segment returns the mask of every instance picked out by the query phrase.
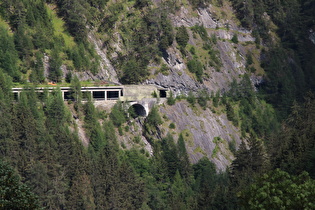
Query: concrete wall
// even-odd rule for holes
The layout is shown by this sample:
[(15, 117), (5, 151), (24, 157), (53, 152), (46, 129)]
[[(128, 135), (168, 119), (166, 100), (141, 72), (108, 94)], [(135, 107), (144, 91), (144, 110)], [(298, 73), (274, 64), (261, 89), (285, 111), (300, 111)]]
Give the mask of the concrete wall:
[(154, 97), (152, 95), (155, 91), (158, 96), (159, 94), (159, 92), (156, 86), (150, 85), (126, 85), (125, 87), (124, 85), (123, 96), (119, 98), (122, 101), (139, 101), (145, 98), (150, 98)]

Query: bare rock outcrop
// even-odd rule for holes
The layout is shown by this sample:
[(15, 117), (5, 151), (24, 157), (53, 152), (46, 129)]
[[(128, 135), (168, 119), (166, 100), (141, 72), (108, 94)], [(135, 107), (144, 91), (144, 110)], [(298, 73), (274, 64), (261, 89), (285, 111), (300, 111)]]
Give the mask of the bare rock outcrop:
[(161, 113), (166, 115), (168, 119), (176, 124), (176, 130), (178, 133), (182, 132), (186, 143), (186, 147), (190, 157), (191, 162), (195, 163), (204, 156), (206, 156), (215, 163), (218, 171), (225, 171), (227, 166), (229, 166), (234, 157), (234, 156), (230, 150), (230, 145), (234, 145), (236, 149), (241, 142), (240, 137), (239, 130), (229, 122), (224, 114), (219, 115), (215, 114), (208, 109), (204, 110), (194, 109), (189, 106), (187, 102), (181, 101), (172, 106), (161, 107), (160, 109)]
[(109, 59), (107, 57), (106, 53), (106, 49), (102, 49), (102, 41), (97, 39), (94, 35), (90, 33), (88, 37), (89, 37), (90, 43), (91, 41), (94, 45), (95, 49), (97, 53), (100, 57), (101, 58), (100, 63), (100, 72), (97, 74), (100, 76), (105, 80), (110, 81), (115, 83), (119, 83), (119, 81), (117, 75), (117, 74), (114, 68), (111, 64)]
[[(186, 64), (191, 58), (187, 55), (183, 55), (176, 47), (176, 45), (171, 46), (166, 52), (163, 60), (165, 64), (167, 64), (170, 69), (168, 76), (160, 73), (145, 82), (147, 84), (155, 84), (166, 88), (170, 88), (175, 94), (186, 94), (191, 91), (196, 92), (201, 89), (205, 89), (209, 92), (214, 92), (219, 91), (223, 92), (228, 89), (230, 84), (234, 78), (239, 79), (242, 75), (246, 73), (246, 55), (247, 51), (246, 46), (246, 42), (253, 42), (256, 40), (252, 37), (251, 32), (240, 27), (234, 22), (232, 20), (218, 19), (213, 6), (210, 5), (206, 8), (200, 8), (196, 11), (198, 16), (192, 14), (190, 10), (183, 6), (180, 9), (176, 14), (170, 14), (171, 21), (175, 27), (185, 26), (186, 28), (198, 25), (202, 25), (207, 31), (209, 37), (215, 36), (217, 40), (216, 45), (222, 65), (219, 69), (208, 65), (207, 63), (204, 63), (204, 70), (205, 74), (203, 79), (203, 83), (198, 82), (193, 75), (188, 70)], [(188, 43), (193, 46), (197, 45), (198, 41), (192, 31), (188, 29), (190, 37)], [(238, 44), (230, 41), (235, 34), (240, 42)], [(232, 13), (232, 8), (226, 5), (224, 10), (230, 10)]]
[(196, 92), (200, 89), (201, 89), (203, 85), (196, 81), (193, 77), (189, 76), (186, 72), (187, 67), (185, 63), (183, 61), (179, 52), (174, 47), (167, 49), (167, 54), (164, 58), (164, 63), (165, 63), (169, 66), (170, 70), (168, 75), (164, 75), (160, 73), (153, 79), (150, 79), (145, 82), (147, 84), (153, 84), (166, 88), (170, 88), (175, 95), (180, 94), (186, 94), (190, 91), (192, 91)]
[(207, 28), (216, 28), (217, 24), (216, 20), (211, 17), (211, 13), (209, 9), (210, 8), (202, 9), (198, 9), (198, 17), (194, 17), (191, 13), (186, 7), (182, 6), (179, 11), (175, 14), (170, 14), (170, 18), (172, 22), (175, 27), (185, 26), (186, 27), (191, 27), (197, 25), (202, 25)]
[[(84, 81), (88, 80), (97, 81), (97, 80), (101, 81), (105, 81), (117, 84), (120, 84), (118, 78), (117, 74), (109, 59), (107, 57), (106, 53), (106, 49), (102, 49), (102, 44), (101, 40), (98, 40), (91, 32), (88, 36), (89, 40), (94, 46), (97, 53), (100, 57), (100, 66), (99, 71), (97, 74), (93, 74), (90, 70), (86, 70), (81, 72), (69, 70), (66, 65), (63, 65), (59, 68), (61, 68), (63, 74), (63, 78), (65, 78), (70, 71), (72, 75), (76, 75), (79, 79), (80, 81)], [(50, 57), (45, 54), (44, 55), (44, 60), (43, 58), (44, 68), (44, 75), (47, 79), (49, 76), (49, 61)]]

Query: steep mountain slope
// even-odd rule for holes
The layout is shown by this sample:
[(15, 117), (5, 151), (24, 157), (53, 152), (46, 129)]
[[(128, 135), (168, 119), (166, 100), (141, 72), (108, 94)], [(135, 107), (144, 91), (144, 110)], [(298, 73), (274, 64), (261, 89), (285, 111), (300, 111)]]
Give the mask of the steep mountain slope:
[[(40, 83), (51, 80), (57, 82), (65, 81), (70, 82), (72, 77), (77, 76), (81, 81), (88, 80), (122, 83), (153, 84), (170, 89), (174, 97), (187, 95), (191, 92), (194, 96), (207, 95), (218, 96), (229, 93), (230, 88), (239, 89), (266, 86), (263, 90), (274, 92), (275, 97), (266, 96), (268, 100), (274, 104), (278, 97), (284, 99), (277, 105), (287, 112), (296, 95), (304, 89), (303, 74), (297, 57), (291, 56), (284, 48), (275, 49), (281, 42), (275, 23), (283, 24), (279, 18), (257, 10), (260, 17), (255, 17), (255, 21), (263, 21), (266, 30), (254, 25), (252, 21), (246, 20), (234, 9), (240, 7), (241, 3), (234, 1), (176, 1), (172, 3), (165, 1), (93, 1), (79, 1), (50, 1), (46, 4), (40, 1), (30, 3), (23, 1), (18, 4), (6, 0), (2, 5), (3, 24), (13, 31), (13, 41), (17, 48), (11, 55), (19, 55), (18, 62), (5, 70), (17, 81)], [(209, 131), (209, 138), (197, 136), (205, 131), (194, 124), (201, 120), (198, 115), (192, 111), (186, 124), (193, 135), (197, 145), (213, 145), (206, 150), (206, 146), (200, 147), (210, 159), (213, 155), (214, 145), (212, 141), (216, 136), (231, 142), (229, 135), (236, 139), (236, 148), (240, 143), (240, 135), (228, 128), (231, 124), (226, 121), (217, 124), (220, 131)], [(281, 63), (286, 72), (284, 76), (267, 63), (274, 53), (292, 64)], [(175, 106), (162, 109), (165, 113), (191, 112)], [(206, 109), (203, 113), (210, 121), (220, 117)], [(192, 152), (198, 147), (194, 147), (189, 153), (192, 161), (196, 162), (201, 156)], [(17, 18), (9, 8), (13, 8), (17, 12), (31, 8)], [(237, 83), (242, 86), (243, 78), (250, 78), (250, 82), (243, 87), (237, 87)], [(221, 170), (229, 164), (225, 159), (223, 164), (216, 162)], [(242, 137), (246, 138), (249, 128), (242, 128)], [(243, 116), (237, 116), (234, 120), (234, 125), (237, 120), (242, 125)], [(265, 4), (258, 6), (268, 11), (270, 6)], [(178, 134), (187, 128), (179, 125)], [(36, 25), (43, 25), (43, 30), (37, 30)], [(265, 75), (262, 62), (270, 75)], [(269, 38), (264, 38), (267, 29), (270, 33)], [(273, 79), (271, 74), (280, 75), (278, 79)], [(291, 4), (278, 6), (282, 8), (290, 7)], [(39, 10), (44, 8), (42, 20)], [(239, 99), (230, 93), (232, 100)], [(276, 89), (269, 89), (273, 85), (278, 85)], [(236, 103), (232, 108), (242, 107)], [(231, 161), (233, 154), (226, 157)], [(294, 86), (290, 87), (290, 82), (295, 82)], [(178, 124), (186, 120), (182, 120), (174, 122)], [(225, 116), (226, 109), (220, 115)], [(229, 103), (222, 105), (230, 107)], [(283, 54), (277, 52), (282, 50)]]
[[(190, 107), (188, 103), (182, 102), (178, 102), (174, 106), (168, 107), (161, 107), (161, 114), (165, 114), (168, 120), (166, 126), (171, 123), (175, 123), (176, 127), (172, 132), (176, 134), (183, 133), (188, 152), (192, 163), (197, 163), (203, 156), (207, 156), (216, 166), (218, 171), (225, 171), (234, 157), (233, 154), (241, 142), (239, 130), (229, 122), (224, 114), (219, 115), (213, 113), (210, 109), (205, 110), (195, 107)], [(234, 146), (234, 152), (232, 148), (230, 148)]]
[[(234, 77), (237, 79), (246, 72), (246, 55), (249, 53), (254, 55), (254, 61), (259, 62), (259, 50), (255, 49), (254, 40), (250, 32), (237, 25), (237, 20), (233, 15), (231, 6), (226, 1), (222, 7), (211, 5), (209, 7), (193, 10), (189, 4), (181, 5), (175, 13), (165, 14), (170, 18), (172, 27), (169, 29), (174, 31), (182, 26), (186, 28), (189, 38), (184, 49), (175, 42), (171, 41), (171, 45), (167, 49), (160, 51), (156, 51), (155, 56), (159, 57), (162, 52), (162, 59), (154, 60), (149, 60), (149, 79), (142, 81), (147, 84), (156, 84), (161, 86), (170, 88), (177, 94), (183, 93), (187, 94), (190, 90), (196, 92), (200, 89), (206, 89), (209, 91), (227, 90)], [(104, 50), (113, 62), (118, 58), (117, 53), (123, 54), (128, 51), (128, 47), (123, 39), (128, 39), (121, 29), (124, 25), (123, 21), (115, 23), (115, 27), (111, 33), (113, 39), (109, 39), (106, 43)], [(187, 65), (189, 61), (195, 59), (202, 63), (203, 72), (199, 81), (188, 69)], [(126, 11), (134, 12), (129, 5), (124, 5)], [(164, 5), (152, 5), (148, 8), (160, 8)], [(234, 35), (238, 41), (237, 44), (231, 41)], [(143, 11), (143, 16), (152, 11)], [(121, 72), (118, 64), (116, 71)], [(160, 71), (162, 67), (167, 70)], [(106, 49), (115, 49), (110, 51)]]
[[(223, 14), (232, 13), (232, 8), (227, 5), (221, 8), (211, 5), (210, 7), (196, 10), (195, 15), (188, 11), (183, 5), (176, 14), (170, 15), (172, 22), (175, 27), (179, 27), (183, 26), (187, 28), (189, 33), (189, 37), (188, 46), (186, 47), (187, 51), (193, 47), (196, 51), (197, 56), (189, 52), (185, 55), (181, 54), (174, 43), (165, 55), (164, 60), (168, 66), (172, 70), (170, 74), (166, 76), (159, 73), (155, 79), (149, 80), (149, 83), (154, 83), (166, 87), (171, 87), (177, 93), (183, 92), (196, 91), (203, 88), (215, 92), (229, 89), (229, 85), (233, 79), (238, 79), (242, 75), (246, 73), (246, 56), (249, 50), (254, 48), (254, 39), (249, 32), (236, 25), (236, 23), (228, 17), (216, 17), (220, 20), (216, 20), (215, 13)], [(203, 63), (204, 73), (202, 83), (198, 82), (188, 71), (187, 64), (194, 56)], [(239, 43), (233, 43), (231, 40), (234, 35), (237, 36)], [(194, 30), (195, 26), (200, 26), (199, 31), (202, 35)], [(210, 40), (213, 49), (207, 49)], [(259, 57), (259, 51), (257, 51), (254, 56)], [(217, 59), (213, 59), (213, 53)]]
[[(170, 20), (173, 29), (178, 31), (173, 33), (178, 35), (180, 26), (184, 26), (188, 34), (188, 38), (184, 48), (175, 41), (166, 49), (152, 55), (157, 57), (162, 56), (157, 60), (150, 60), (148, 66), (149, 77), (142, 82), (146, 84), (153, 84), (170, 89), (174, 95), (187, 95), (191, 90), (195, 95), (202, 90), (206, 90), (205, 94), (209, 94), (212, 92), (226, 92), (230, 87), (231, 81), (238, 80), (246, 73), (252, 74), (252, 83), (259, 83), (263, 70), (259, 67), (260, 50), (256, 48), (255, 40), (252, 36), (250, 31), (246, 30), (239, 26), (237, 20), (233, 15), (233, 10), (227, 1), (221, 7), (212, 5), (194, 10), (190, 4), (180, 5), (175, 13), (166, 14)], [(202, 110), (200, 116), (187, 107), (189, 105), (180, 103), (181, 106), (168, 107), (161, 109), (161, 113), (169, 113), (165, 115), (172, 120), (177, 126), (177, 134), (187, 130), (192, 136), (191, 142), (188, 148), (188, 152), (193, 163), (197, 162), (202, 156), (206, 155), (215, 163), (219, 170), (225, 170), (227, 166), (231, 163), (233, 156), (228, 147), (233, 142), (237, 148), (240, 143), (240, 133), (226, 119), (225, 114), (218, 116), (209, 110), (205, 111)], [(129, 41), (123, 31), (121, 31), (124, 26), (124, 21), (133, 22), (124, 18), (125, 13), (120, 12), (117, 18), (122, 18), (122, 22), (116, 22), (114, 27), (111, 32), (113, 39), (109, 39), (103, 49), (102, 53), (106, 53), (108, 58), (113, 62), (125, 62), (120, 60), (118, 55), (126, 53), (129, 46), (125, 43)], [(192, 59), (201, 63), (202, 72), (199, 79), (188, 68), (188, 64)], [(143, 10), (140, 16), (144, 16), (152, 10), (164, 6), (160, 4), (155, 4), (148, 7), (149, 11)], [(130, 14), (135, 13), (134, 9), (128, 4), (123, 6), (122, 11), (128, 11), (133, 19), (134, 17)], [(252, 62), (251, 67), (258, 67), (250, 72), (247, 62), (248, 55), (252, 56)], [(182, 118), (174, 119), (171, 115), (176, 113)], [(214, 143), (214, 138), (219, 138), (223, 141), (219, 143)], [(116, 71), (120, 74), (119, 64), (116, 64)], [(112, 65), (108, 65), (108, 69), (112, 69)], [(217, 152), (220, 147), (218, 154), (213, 154)], [(163, 135), (168, 134), (165, 131)]]
[[(315, 4), (313, 0), (292, 0), (282, 1), (260, 0), (33, 0), (1, 0), (0, 8), (0, 165), (5, 169), (2, 178), (9, 174), (23, 189), (16, 192), (24, 205), (35, 204), (32, 208), (65, 209), (237, 209), (260, 208), (273, 205), (278, 209), (295, 207), (299, 209), (314, 207), (314, 180), (315, 175), (314, 168), (315, 153), (314, 130), (315, 50), (314, 37)], [(80, 88), (86, 85), (107, 85), (128, 84), (138, 85), (138, 91), (145, 84), (153, 84), (170, 90), (168, 98), (162, 100), (153, 92), (156, 103), (146, 117), (139, 117), (134, 109), (123, 102), (113, 100), (96, 107), (87, 94), (81, 93)], [(298, 197), (278, 186), (271, 191), (282, 193), (283, 199), (291, 202), (282, 203), (269, 192), (269, 183), (278, 182), (279, 175), (286, 177), (288, 186), (305, 186)], [(41, 93), (34, 91), (36, 86), (53, 87), (70, 86), (73, 99), (65, 102), (58, 88), (51, 93), (45, 90)], [(0, 206), (12, 209), (17, 197), (10, 195), (0, 201)], [(25, 87), (18, 97), (12, 93), (12, 87)], [(5, 186), (5, 194), (16, 187)], [(21, 178), (22, 185), (17, 177), (16, 172)]]

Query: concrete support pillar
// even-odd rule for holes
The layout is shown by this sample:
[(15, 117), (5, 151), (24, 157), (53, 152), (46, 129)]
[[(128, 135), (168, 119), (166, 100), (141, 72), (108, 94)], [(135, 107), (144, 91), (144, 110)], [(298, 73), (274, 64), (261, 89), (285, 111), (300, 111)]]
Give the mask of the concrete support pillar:
[(107, 98), (107, 91), (105, 89), (104, 94), (104, 99), (106, 102)]
[(150, 109), (149, 108), (149, 104), (147, 103), (146, 102), (143, 106), (146, 112), (146, 118), (148, 116)]

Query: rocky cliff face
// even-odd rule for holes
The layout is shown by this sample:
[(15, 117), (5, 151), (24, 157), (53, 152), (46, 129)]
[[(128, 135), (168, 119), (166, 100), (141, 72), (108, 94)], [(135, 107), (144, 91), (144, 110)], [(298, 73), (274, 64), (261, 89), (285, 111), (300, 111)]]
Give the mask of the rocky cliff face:
[[(176, 127), (172, 133), (177, 134), (182, 133), (186, 142), (186, 146), (192, 163), (196, 163), (201, 157), (206, 156), (213, 162), (216, 164), (218, 172), (219, 170), (225, 171), (226, 167), (230, 164), (233, 158), (232, 147), (238, 148), (238, 146), (241, 142), (239, 135), (239, 130), (229, 122), (224, 114), (215, 114), (209, 109), (203, 110), (199, 108), (189, 106), (187, 102), (181, 101), (172, 106), (162, 106), (160, 109), (161, 114), (166, 116), (168, 120), (166, 124), (175, 123)], [(167, 130), (171, 132), (173, 131)]]
[[(233, 79), (239, 79), (247, 72), (246, 67), (246, 55), (249, 53), (253, 54), (254, 62), (259, 63), (259, 49), (256, 49), (255, 43), (250, 31), (245, 30), (240, 27), (238, 21), (233, 14), (233, 10), (226, 2), (221, 8), (210, 4), (208, 8), (194, 10), (186, 6), (181, 6), (179, 10), (173, 14), (169, 14), (173, 27), (185, 26), (189, 35), (188, 45), (185, 56), (180, 50), (175, 41), (166, 51), (162, 59), (162, 63), (166, 64), (169, 69), (168, 74), (150, 72), (153, 74), (143, 84), (154, 84), (172, 90), (175, 95), (186, 94), (191, 91), (195, 93), (203, 89), (214, 92), (218, 91), (223, 92), (229, 89), (229, 85)], [(225, 114), (216, 114), (209, 110), (197, 110), (190, 107), (187, 103), (182, 101), (172, 106), (162, 106), (160, 109), (161, 114), (166, 116), (169, 121), (176, 124), (175, 136), (182, 132), (185, 136), (187, 148), (192, 162), (195, 163), (203, 156), (209, 157), (216, 165), (219, 170), (225, 170), (233, 158), (231, 147), (237, 148), (241, 141), (238, 129), (231, 124), (227, 119)], [(113, 40), (110, 47), (115, 50), (111, 54), (107, 54), (107, 48), (102, 46), (100, 41), (95, 38), (91, 33), (89, 37), (90, 42), (94, 44), (97, 52), (101, 58), (101, 71), (96, 75), (92, 75), (88, 73), (80, 74), (81, 79), (93, 79), (108, 80), (118, 84), (117, 71), (109, 61), (124, 49), (124, 44), (119, 33), (115, 32), (113, 35)], [(187, 66), (187, 62), (193, 57), (189, 51), (189, 47), (193, 47), (203, 53), (197, 54), (198, 59), (202, 61), (204, 70), (203, 82), (197, 81), (195, 75), (189, 72)], [(193, 29), (194, 26), (202, 26), (206, 31), (208, 37), (215, 40), (213, 47), (221, 63), (220, 65), (214, 64), (210, 65), (211, 59), (208, 52), (203, 49), (205, 42)], [(145, 139), (141, 135), (142, 131), (134, 128), (142, 126), (140, 121), (131, 126), (131, 135), (122, 138), (122, 142), (128, 146), (133, 145), (133, 135), (140, 136), (144, 143), (147, 150), (152, 154), (152, 148)], [(253, 82), (259, 83), (260, 79), (253, 73), (251, 77)], [(237, 41), (231, 41), (234, 35), (237, 37)], [(158, 68), (157, 64), (152, 63), (152, 67)]]
[[(186, 94), (190, 91), (196, 92), (201, 89), (206, 89), (209, 91), (224, 91), (228, 89), (230, 83), (234, 78), (239, 79), (246, 71), (246, 54), (252, 51), (259, 61), (259, 51), (255, 49), (254, 43), (255, 39), (251, 35), (251, 31), (245, 30), (238, 26), (238, 20), (234, 17), (232, 7), (226, 3), (221, 8), (210, 4), (208, 8), (199, 9), (194, 11), (190, 8), (186, 6), (181, 6), (179, 11), (174, 14), (169, 14), (173, 27), (185, 26), (189, 33), (189, 38), (188, 45), (200, 49), (205, 42), (190, 29), (195, 26), (202, 26), (206, 29), (208, 37), (216, 37), (216, 43), (214, 47), (217, 51), (222, 64), (219, 69), (211, 66), (207, 63), (210, 60), (209, 55), (199, 55), (203, 61), (205, 75), (203, 78), (203, 83), (198, 82), (194, 76), (188, 71), (187, 62), (191, 57), (189, 53), (182, 55), (175, 41), (167, 50), (162, 59), (162, 63), (166, 64), (170, 70), (166, 76), (160, 73), (154, 75), (144, 82), (146, 84), (155, 84), (166, 88), (170, 88), (175, 94)], [(89, 40), (95, 47), (96, 51), (101, 59), (100, 71), (96, 76), (87, 71), (76, 75), (82, 80), (107, 80), (115, 83), (119, 83), (117, 75), (118, 70), (114, 68), (110, 60), (113, 58), (125, 48), (119, 32), (112, 33), (112, 41), (109, 47), (115, 51), (108, 54), (107, 47), (103, 46), (101, 41), (95, 37), (92, 32), (89, 35)], [(230, 41), (235, 34), (237, 36), (239, 43), (234, 43)], [(64, 76), (68, 72), (65, 66), (63, 68)]]
[[(183, 5), (176, 14), (170, 14), (171, 21), (175, 27), (185, 26), (189, 31), (190, 36), (188, 44), (192, 46), (196, 46), (200, 45), (200, 38), (196, 37), (193, 31), (188, 29), (194, 26), (202, 26), (206, 29), (209, 38), (215, 36), (216, 40), (216, 47), (219, 52), (219, 56), (221, 60), (222, 64), (219, 70), (212, 67), (204, 63), (204, 70), (207, 76), (204, 79), (203, 83), (199, 82), (188, 73), (187, 66), (187, 57), (183, 56), (177, 48), (175, 44), (167, 50), (167, 54), (163, 59), (164, 63), (171, 69), (169, 75), (164, 75), (160, 73), (154, 78), (146, 81), (147, 84), (154, 84), (169, 88), (176, 94), (182, 93), (186, 94), (190, 91), (196, 92), (201, 89), (206, 89), (209, 91), (224, 91), (228, 89), (233, 78), (239, 79), (246, 71), (246, 54), (254, 50), (254, 43), (255, 39), (252, 37), (251, 32), (240, 28), (236, 23), (236, 19), (228, 19), (228, 17), (221, 19), (214, 18), (214, 14), (218, 8), (214, 8), (211, 4), (208, 8), (197, 10), (197, 15), (192, 15)], [(226, 4), (219, 12), (232, 13), (232, 8)], [(234, 43), (230, 41), (235, 34), (239, 42), (238, 44)], [(256, 58), (259, 59), (258, 53)]]
[[(166, 64), (169, 69), (168, 75), (160, 73), (154, 75), (144, 82), (146, 84), (154, 84), (162, 87), (171, 89), (175, 95), (186, 94), (191, 91), (195, 93), (203, 89), (214, 92), (219, 91), (223, 92), (229, 89), (229, 85), (233, 79), (239, 79), (247, 72), (246, 67), (246, 57), (247, 53), (251, 53), (256, 61), (259, 62), (259, 50), (257, 50), (252, 36), (250, 31), (245, 30), (238, 26), (238, 20), (234, 17), (232, 7), (226, 3), (223, 7), (216, 7), (211, 4), (208, 8), (200, 9), (195, 11), (185, 6), (181, 6), (179, 11), (174, 14), (169, 14), (173, 27), (185, 26), (189, 34), (189, 38), (188, 45), (202, 51), (204, 44), (204, 40), (191, 28), (195, 26), (203, 26), (207, 32), (207, 36), (213, 38), (214, 36), (216, 41), (213, 47), (216, 51), (221, 62), (220, 68), (216, 68), (208, 64), (210, 61), (209, 54), (199, 55), (199, 59), (203, 61), (204, 71), (203, 83), (197, 81), (193, 74), (188, 71), (187, 64), (192, 55), (187, 50), (187, 54), (183, 55), (175, 42), (167, 50), (162, 59), (162, 63)], [(172, 132), (175, 136), (182, 132), (185, 136), (187, 149), (190, 155), (190, 158), (193, 163), (197, 162), (201, 157), (206, 156), (216, 164), (218, 170), (225, 170), (229, 165), (234, 157), (231, 151), (231, 146), (237, 148), (241, 141), (238, 129), (231, 124), (227, 119), (225, 113), (217, 114), (208, 109), (196, 111), (196, 109), (190, 107), (187, 103), (182, 101), (172, 106), (161, 106), (160, 113), (170, 120), (167, 123), (173, 122), (176, 126), (176, 130)], [(108, 79), (117, 78), (112, 66), (108, 60), (106, 54), (106, 49), (101, 50), (97, 46), (99, 55), (103, 58), (105, 67), (112, 76), (107, 76)], [(122, 49), (122, 42), (118, 42), (112, 47), (117, 50)], [(147, 141), (143, 140), (145, 146), (151, 154), (152, 150)], [(256, 83), (260, 81), (256, 75), (252, 74), (252, 81)], [(131, 142), (132, 146), (132, 137), (126, 137), (122, 142)], [(232, 36), (237, 36), (238, 42), (231, 42)], [(141, 135), (138, 130), (133, 132), (137, 135)], [(141, 122), (136, 124), (141, 128)], [(166, 125), (165, 129), (171, 132)], [(94, 40), (95, 45), (98, 46), (96, 41)], [(117, 33), (116, 38), (120, 36)]]

